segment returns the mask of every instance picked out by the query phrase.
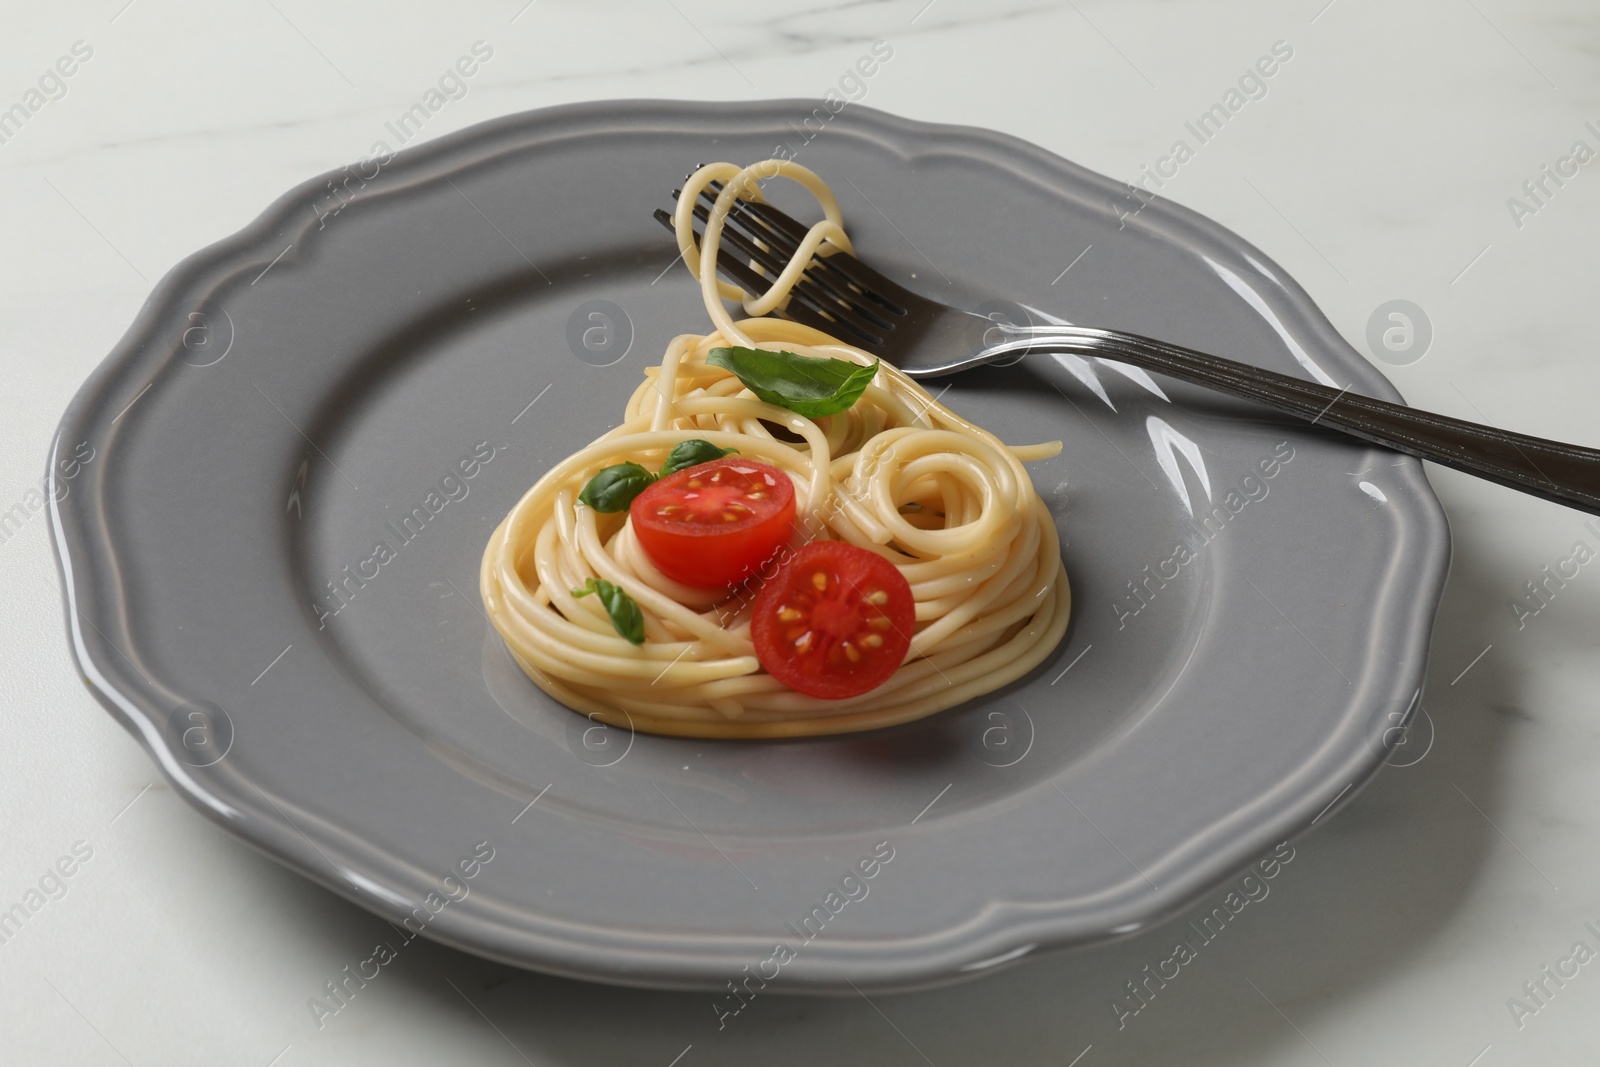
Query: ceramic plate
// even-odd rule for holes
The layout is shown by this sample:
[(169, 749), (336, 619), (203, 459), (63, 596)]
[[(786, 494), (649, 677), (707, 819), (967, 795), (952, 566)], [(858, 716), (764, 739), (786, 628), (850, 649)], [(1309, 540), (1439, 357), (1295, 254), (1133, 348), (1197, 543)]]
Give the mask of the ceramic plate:
[(1125, 186), (993, 131), (922, 124), (855, 106), (822, 122), (810, 101), (731, 104), (609, 101), (515, 115), (305, 182), (239, 234), (189, 258), (162, 281), (124, 338), (71, 403), (53, 447), (53, 526), (75, 659), (96, 696), (147, 748), (173, 786), (206, 816), (290, 867), (421, 935), (523, 967), (617, 983), (715, 989), (754, 973), (792, 990), (902, 989), (970, 976), (1050, 948), (1103, 939), (1156, 923), (1355, 794), (1414, 710), (1449, 550), (1446, 522), (1417, 462), (1110, 364), (1038, 357), (953, 380), (943, 401), (1014, 443), (1064, 439), (1063, 453), (1030, 469), (1057, 520), (1074, 594), (1073, 626), (1052, 658), (1025, 680), (931, 719), (877, 733), (779, 744), (668, 739), (600, 728), (549, 700), (520, 674), (481, 613), (475, 579), (483, 543), (514, 501), (553, 463), (619, 420), (625, 399), (674, 334), (706, 328), (696, 289), (651, 213), (695, 164), (792, 153), (833, 183), (862, 254), (913, 287), (970, 306), (1011, 299), (1068, 320), (1131, 330), (1380, 396), (1398, 397), (1273, 261), (1223, 228), (1169, 202), (1129, 200)]

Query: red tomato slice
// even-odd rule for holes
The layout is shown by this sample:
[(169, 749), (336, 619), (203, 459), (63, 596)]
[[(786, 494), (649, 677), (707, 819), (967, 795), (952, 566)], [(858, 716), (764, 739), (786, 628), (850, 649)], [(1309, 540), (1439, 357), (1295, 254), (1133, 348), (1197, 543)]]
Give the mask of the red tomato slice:
[(914, 632), (915, 606), (909, 583), (892, 563), (877, 554), (843, 542), (819, 541), (802, 546), (763, 586), (752, 612), (752, 637), (757, 657), (768, 673), (793, 689), (818, 698), (840, 699), (865, 693), (885, 682), (904, 661)]
[(785, 473), (768, 464), (732, 456), (691, 467), (662, 478), (634, 498), (629, 508), (630, 522), (642, 548), (662, 573), (679, 582), (697, 588), (722, 588), (750, 575), (788, 541), (795, 518), (794, 484)]

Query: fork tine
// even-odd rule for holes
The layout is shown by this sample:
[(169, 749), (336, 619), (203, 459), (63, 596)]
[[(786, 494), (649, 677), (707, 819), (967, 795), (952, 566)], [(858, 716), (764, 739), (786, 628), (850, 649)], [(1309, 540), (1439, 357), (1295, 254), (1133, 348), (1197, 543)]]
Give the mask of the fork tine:
[[(728, 276), (729, 280), (749, 291), (756, 291), (771, 283), (769, 279), (764, 278), (741, 261), (719, 259), (718, 264), (719, 270)], [(654, 218), (670, 231), (677, 232), (673, 216), (658, 208), (653, 214)]]
[(830, 318), (827, 314), (820, 312), (806, 302), (792, 300), (781, 310), (784, 316), (799, 324), (807, 326), (844, 341), (855, 347), (874, 352), (878, 351), (884, 343), (884, 337), (866, 335), (850, 324)]
[[(808, 269), (810, 276), (834, 291), (841, 303), (855, 307), (858, 311), (881, 319), (885, 314), (894, 315), (902, 314), (904, 310), (864, 290), (832, 261), (834, 256), (816, 256)], [(775, 227), (753, 209), (757, 206), (750, 202), (736, 199), (730, 209), (728, 219), (748, 230), (759, 241), (788, 256), (794, 255), (808, 228), (771, 208), (772, 214), (781, 215), (784, 222)], [(710, 183), (699, 195), (708, 204), (714, 203), (721, 183)], [(863, 303), (862, 296), (870, 298)], [(885, 326), (892, 324), (885, 319)]]
[[(841, 274), (821, 267), (822, 259), (814, 259), (796, 283), (796, 288), (809, 288), (819, 306), (841, 318), (866, 320), (856, 323), (876, 332), (894, 329), (895, 314), (876, 303), (862, 300), (862, 293)], [(739, 233), (748, 242), (740, 247), (774, 275), (779, 273), (798, 249), (799, 243), (773, 231), (739, 210), (742, 202), (736, 201), (727, 218), (725, 233)], [(694, 209), (697, 219), (705, 220), (715, 199), (714, 195), (703, 192)], [(752, 251), (748, 243), (753, 243), (758, 251)], [(674, 190), (675, 198), (682, 190)]]
[[(840, 301), (863, 315), (879, 320), (886, 326), (893, 326), (893, 318), (906, 314), (906, 309), (884, 293), (905, 293), (895, 284), (841, 250), (826, 256), (816, 256), (808, 268), (811, 276), (837, 293)], [(759, 241), (792, 256), (809, 229), (770, 205), (735, 199), (727, 216), (753, 232)], [(721, 182), (711, 182), (701, 193), (701, 199), (714, 204)]]
[[(917, 298), (899, 285), (848, 253), (837, 251), (830, 255), (817, 257), (814, 262), (822, 266), (824, 273), (832, 273), (849, 286), (853, 294), (865, 296), (890, 314), (900, 316), (908, 313), (907, 296), (914, 303)], [(763, 227), (762, 237), (792, 253), (809, 228), (770, 204), (763, 202), (736, 200), (734, 208), (743, 218)]]
[[(860, 307), (826, 287), (818, 285), (809, 273), (803, 273), (790, 291), (835, 321), (850, 325), (860, 337), (880, 342), (893, 325), (880, 315), (863, 314)], [(768, 278), (760, 291), (771, 285), (771, 281), (787, 266), (788, 260), (777, 255), (774, 250), (761, 248), (753, 239), (736, 226), (724, 226), (723, 234), (729, 245), (741, 254), (748, 256), (766, 271)], [(703, 224), (710, 212), (698, 202), (693, 209), (694, 217)]]
[[(770, 286), (772, 279), (785, 268), (787, 261), (772, 250), (761, 246), (737, 227), (725, 226), (722, 234), (725, 244), (742, 256), (752, 261), (769, 275), (766, 279), (766, 285)], [(709, 211), (697, 203), (693, 209), (694, 219), (702, 225), (695, 232), (703, 239), (704, 224), (709, 216)]]
[[(876, 349), (885, 344), (884, 330), (841, 309), (836, 302), (820, 297), (814, 289), (797, 284), (791, 291), (791, 301), (782, 309), (784, 315), (797, 322), (836, 336), (849, 334), (840, 338), (858, 346)], [(718, 271), (750, 293), (762, 292), (771, 285), (772, 278), (760, 275), (747, 264), (736, 259), (718, 258)], [(669, 231), (677, 231), (673, 216), (658, 208), (652, 215)], [(737, 246), (744, 239), (736, 234), (729, 242)], [(696, 218), (703, 222), (706, 214), (697, 207)], [(703, 235), (696, 230), (696, 238)]]

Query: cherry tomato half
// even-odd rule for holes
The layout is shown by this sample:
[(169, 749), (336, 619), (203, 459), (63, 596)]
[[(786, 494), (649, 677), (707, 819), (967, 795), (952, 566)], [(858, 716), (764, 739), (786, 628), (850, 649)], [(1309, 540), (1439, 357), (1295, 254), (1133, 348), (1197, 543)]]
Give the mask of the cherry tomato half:
[(752, 638), (758, 660), (770, 675), (799, 692), (824, 699), (839, 699), (865, 693), (886, 681), (904, 661), (914, 632), (915, 608), (911, 587), (896, 567), (878, 554), (842, 542), (820, 541), (804, 545), (763, 585), (752, 612)]
[(642, 548), (663, 574), (688, 586), (710, 589), (728, 586), (752, 573), (789, 539), (795, 516), (794, 487), (788, 475), (768, 464), (731, 456), (684, 469), (660, 479), (633, 499), (629, 509), (631, 525)]

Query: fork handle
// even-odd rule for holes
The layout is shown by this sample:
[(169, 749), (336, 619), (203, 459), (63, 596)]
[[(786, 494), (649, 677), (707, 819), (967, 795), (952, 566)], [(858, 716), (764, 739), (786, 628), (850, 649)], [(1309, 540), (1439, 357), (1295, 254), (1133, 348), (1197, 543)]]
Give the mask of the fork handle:
[(1325, 385), (1134, 334), (1079, 326), (1002, 327), (1007, 339), (997, 347), (1006, 351), (1059, 351), (1117, 360), (1241, 398), (1258, 401), (1278, 410), (1400, 452), (1431, 461), (1590, 513), (1600, 514), (1600, 450), (1552, 441), (1419, 410)]

